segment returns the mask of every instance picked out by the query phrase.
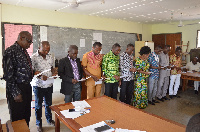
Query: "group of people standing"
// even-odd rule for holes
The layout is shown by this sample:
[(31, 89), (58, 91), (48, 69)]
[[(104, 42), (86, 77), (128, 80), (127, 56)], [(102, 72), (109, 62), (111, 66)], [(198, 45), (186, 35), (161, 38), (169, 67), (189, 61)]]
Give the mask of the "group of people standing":
[[(53, 58), (49, 52), (50, 50), (50, 45), (48, 41), (41, 42), (38, 50), (30, 58), (26, 50), (29, 48), (32, 43), (32, 35), (26, 31), (19, 32), (18, 40), (4, 52), (3, 59), (4, 78), (6, 81), (6, 94), (12, 122), (13, 121), (25, 119), (28, 125), (30, 120), (31, 110), (32, 91), (30, 83), (33, 80), (33, 89), (35, 96), (35, 110), (37, 130), (40, 132), (42, 131), (42, 103), (44, 98), (45, 106), (45, 116), (49, 125), (54, 125), (55, 123), (52, 119), (51, 109), (48, 107), (52, 105), (53, 83), (48, 84), (44, 83), (48, 78), (58, 74), (62, 80), (60, 92), (65, 95), (65, 103), (76, 101), (81, 99), (81, 81), (84, 80), (87, 87), (87, 99), (101, 96), (102, 80), (105, 84), (105, 95), (112, 98), (117, 99), (118, 89), (119, 85), (121, 87), (119, 100), (130, 105), (131, 103), (133, 93), (134, 93), (133, 106), (140, 108), (146, 108), (149, 103), (153, 105), (158, 102), (156, 98), (161, 101), (168, 100), (166, 96), (169, 83), (169, 75), (170, 77), (169, 98), (178, 97), (177, 93), (180, 82), (180, 73), (181, 61), (180, 56), (181, 52), (181, 48), (177, 47), (174, 55), (169, 57), (168, 53), (170, 50), (170, 46), (166, 45), (163, 50), (160, 46), (156, 46), (154, 52), (151, 53), (151, 49), (147, 46), (142, 47), (139, 52), (140, 56), (135, 59), (133, 55), (134, 49), (134, 44), (128, 44), (126, 50), (120, 54), (121, 47), (117, 42), (113, 45), (111, 50), (105, 55), (99, 54), (102, 49), (102, 44), (99, 42), (95, 42), (92, 47), (92, 50), (84, 54), (81, 62), (79, 58), (77, 58), (78, 48), (76, 45), (70, 45), (69, 47), (67, 56), (59, 61), (58, 70), (53, 67)], [(83, 79), (83, 73), (85, 73), (85, 77)]]

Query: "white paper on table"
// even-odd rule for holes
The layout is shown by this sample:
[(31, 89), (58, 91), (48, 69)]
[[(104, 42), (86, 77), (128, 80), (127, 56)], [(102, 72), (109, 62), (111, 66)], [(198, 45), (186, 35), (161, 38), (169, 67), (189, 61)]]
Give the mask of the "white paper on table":
[(60, 111), (63, 116), (65, 116), (65, 118), (70, 118), (74, 119), (75, 118), (80, 117), (82, 112), (69, 112), (69, 110), (62, 110), (64, 111)]
[(100, 79), (97, 81), (95, 81), (95, 85), (100, 84), (102, 84), (102, 80), (104, 79)]
[(134, 130), (130, 130), (126, 129), (116, 128), (115, 132), (145, 132), (147, 131)]
[(194, 73), (191, 71), (186, 71), (189, 73)]
[(50, 78), (59, 77), (61, 77), (57, 75), (55, 76), (47, 77)]
[[(96, 123), (92, 125), (84, 127), (79, 129), (81, 132), (96, 132), (95, 129), (95, 128), (100, 127), (106, 125), (107, 125), (103, 120), (102, 122)], [(113, 132), (115, 129), (111, 127), (110, 129), (103, 131), (104, 132)]]
[(82, 108), (86, 108), (91, 107), (84, 99), (83, 101), (79, 101), (71, 102), (75, 108), (78, 107)]
[(42, 80), (42, 84), (45, 85), (51, 84), (54, 83), (54, 78), (47, 78), (47, 80), (45, 81)]

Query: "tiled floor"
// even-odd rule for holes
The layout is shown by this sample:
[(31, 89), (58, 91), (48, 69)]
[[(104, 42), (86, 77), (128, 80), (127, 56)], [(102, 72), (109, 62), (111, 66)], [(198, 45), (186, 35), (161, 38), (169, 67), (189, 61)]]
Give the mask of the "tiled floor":
[[(200, 111), (200, 95), (195, 95), (193, 89), (188, 89), (187, 91), (183, 92), (179, 91), (179, 96), (180, 94), (181, 98), (173, 98), (172, 100), (168, 100), (157, 104), (155, 106), (151, 105), (148, 106), (144, 111), (160, 116), (164, 118), (169, 119), (182, 124), (187, 125), (188, 122), (191, 117), (195, 114), (199, 113)], [(0, 118), (2, 119), (2, 123), (5, 123), (8, 119), (9, 121), (9, 114), (6, 100), (0, 100)], [(53, 95), (53, 105), (60, 104), (64, 103), (64, 95), (63, 95), (58, 92), (54, 92)], [(43, 128), (44, 132), (53, 132), (55, 131), (54, 127), (48, 126), (45, 119), (44, 112), (44, 107), (43, 109)], [(30, 128), (31, 132), (36, 132), (35, 117), (35, 113), (34, 115), (35, 110), (33, 108), (32, 110), (32, 114), (30, 122)], [(61, 123), (61, 132), (71, 132), (65, 125)], [(53, 114), (53, 120), (54, 118), (54, 112)]]

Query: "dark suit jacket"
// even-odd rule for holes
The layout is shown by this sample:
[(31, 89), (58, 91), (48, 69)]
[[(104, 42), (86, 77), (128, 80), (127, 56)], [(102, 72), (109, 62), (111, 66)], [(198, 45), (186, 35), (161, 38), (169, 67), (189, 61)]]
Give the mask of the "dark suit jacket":
[[(73, 71), (71, 63), (69, 59), (67, 58), (69, 57), (66, 57), (62, 59), (59, 62), (58, 70), (58, 74), (62, 80), (61, 84), (61, 88), (60, 93), (64, 94), (65, 95), (70, 95), (72, 91), (73, 86), (74, 84), (72, 83), (72, 79), (74, 79)], [(81, 79), (83, 74), (82, 75), (83, 71), (81, 65), (80, 59), (78, 57), (76, 60), (79, 73), (80, 77), (78, 78)], [(80, 84), (81, 87), (81, 82), (79, 82)]]

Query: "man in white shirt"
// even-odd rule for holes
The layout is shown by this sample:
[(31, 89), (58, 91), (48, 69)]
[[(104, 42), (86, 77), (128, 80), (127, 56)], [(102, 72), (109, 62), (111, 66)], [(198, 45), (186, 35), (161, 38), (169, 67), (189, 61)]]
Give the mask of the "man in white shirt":
[[(198, 61), (198, 57), (194, 57), (191, 62), (187, 63), (186, 68), (188, 70), (194, 72), (199, 72), (200, 70), (200, 63)], [(195, 94), (198, 94), (199, 81), (194, 81), (194, 86)]]
[[(55, 125), (55, 123), (52, 119), (52, 115), (51, 110), (49, 107), (53, 104), (52, 103), (53, 83), (48, 84), (44, 83), (48, 78), (49, 77), (56, 75), (55, 69), (53, 69), (53, 57), (49, 53), (50, 49), (50, 45), (48, 41), (43, 41), (40, 46), (38, 51), (32, 55), (31, 60), (32, 58), (32, 66), (34, 71), (34, 75), (36, 75), (42, 72), (44, 73), (43, 74), (33, 79), (34, 84), (33, 85), (33, 89), (35, 96), (35, 111), (37, 130), (38, 132), (42, 132), (42, 118), (41, 120), (42, 114), (42, 105), (43, 99), (44, 97), (45, 105), (45, 114), (47, 122), (50, 125)], [(45, 71), (51, 69), (50, 71), (44, 72), (43, 71)]]

